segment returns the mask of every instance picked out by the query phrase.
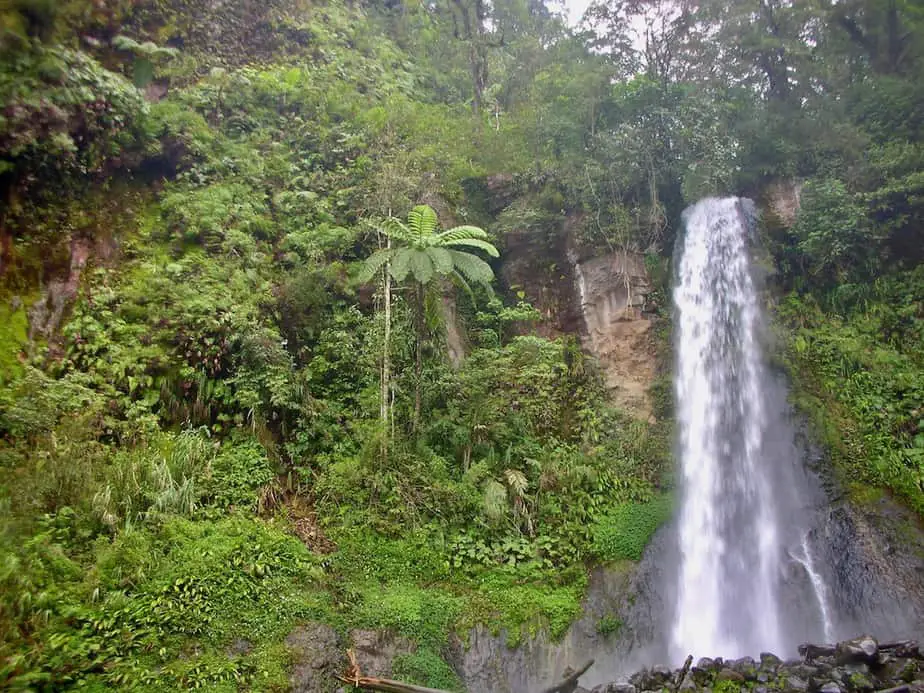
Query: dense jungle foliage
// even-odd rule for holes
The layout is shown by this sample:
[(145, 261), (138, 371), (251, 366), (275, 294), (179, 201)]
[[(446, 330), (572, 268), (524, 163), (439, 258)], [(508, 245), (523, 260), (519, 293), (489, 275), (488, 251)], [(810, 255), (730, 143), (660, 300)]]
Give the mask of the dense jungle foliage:
[[(507, 631), (511, 643), (543, 626), (559, 636), (576, 616), (591, 563), (635, 560), (671, 509), (670, 403), (664, 376), (653, 386), (654, 416), (646, 420), (612, 407), (597, 364), (540, 309), (535, 285), (514, 283), (502, 272), (510, 239), (528, 237), (533, 248), (643, 253), (657, 285), (654, 321), (669, 317), (669, 260), (683, 207), (705, 194), (746, 194), (768, 203), (763, 222), (774, 305), (798, 404), (811, 415), (859, 499), (887, 491), (924, 513), (924, 80), (924, 8), (912, 0), (735, 1), (600, 0), (575, 29), (545, 0), (109, 0), (0, 0), (0, 638), (0, 687), (15, 690), (286, 690), (288, 683), (287, 633), (301, 621), (393, 629), (419, 644), (400, 672), (415, 682), (449, 688), (459, 685), (445, 660), (448, 638), (479, 622)], [(801, 211), (793, 218), (769, 199), (792, 182), (801, 190)]]

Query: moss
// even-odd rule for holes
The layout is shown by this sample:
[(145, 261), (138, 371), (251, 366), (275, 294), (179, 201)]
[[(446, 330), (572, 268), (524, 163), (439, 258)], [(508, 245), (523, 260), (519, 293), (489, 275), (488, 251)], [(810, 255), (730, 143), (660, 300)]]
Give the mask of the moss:
[(7, 383), (22, 375), (23, 371), (22, 356), (28, 341), (28, 318), (26, 310), (26, 301), (18, 300), (14, 308), (14, 301), (8, 299), (0, 302), (0, 384)]
[(627, 503), (619, 506), (609, 514), (597, 520), (592, 529), (594, 537), (594, 554), (603, 561), (624, 560), (640, 560), (644, 549), (654, 533), (670, 517), (672, 506), (671, 496), (665, 495), (647, 503)]
[(425, 646), (413, 653), (396, 657), (393, 666), (394, 678), (413, 684), (449, 691), (460, 691), (464, 690), (461, 680), (443, 658), (433, 650)]

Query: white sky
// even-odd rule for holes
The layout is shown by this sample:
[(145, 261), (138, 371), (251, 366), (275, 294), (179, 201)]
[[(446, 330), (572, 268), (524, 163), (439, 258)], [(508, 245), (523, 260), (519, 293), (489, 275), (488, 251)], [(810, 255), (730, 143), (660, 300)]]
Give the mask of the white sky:
[(591, 0), (563, 0), (563, 4), (565, 5), (569, 25), (574, 26), (579, 22), (584, 12), (591, 2)]

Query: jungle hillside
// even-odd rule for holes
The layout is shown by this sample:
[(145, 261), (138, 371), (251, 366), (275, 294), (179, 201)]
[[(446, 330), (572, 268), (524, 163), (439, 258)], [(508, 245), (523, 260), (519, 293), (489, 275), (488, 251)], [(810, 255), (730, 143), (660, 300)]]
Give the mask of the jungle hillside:
[[(311, 622), (341, 633), (387, 630), (407, 645), (392, 664), (394, 678), (446, 690), (463, 690), (451, 653), (479, 623), (516, 646), (542, 631), (559, 638), (579, 615), (593, 565), (632, 566), (674, 506), (671, 304), (672, 258), (684, 208), (704, 196), (741, 195), (756, 200), (779, 368), (848, 493), (861, 504), (888, 495), (921, 519), (924, 501), (924, 6), (915, 0), (597, 0), (577, 27), (566, 23), (563, 6), (546, 0), (0, 0), (0, 689), (24, 691), (286, 691), (293, 686), (293, 632)], [(648, 282), (644, 300), (626, 306), (644, 327), (644, 386), (630, 398), (588, 342), (580, 300), (574, 299), (575, 267), (605, 253), (637, 265)], [(333, 691), (340, 685), (326, 669), (309, 691)], [(636, 347), (611, 353), (613, 363), (631, 362)], [(615, 618), (599, 622), (602, 638), (622, 627)]]

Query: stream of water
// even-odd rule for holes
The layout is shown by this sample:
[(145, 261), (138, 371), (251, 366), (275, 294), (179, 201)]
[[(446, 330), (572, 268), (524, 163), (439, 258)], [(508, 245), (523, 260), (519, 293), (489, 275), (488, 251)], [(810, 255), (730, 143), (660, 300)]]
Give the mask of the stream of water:
[[(685, 654), (732, 657), (788, 651), (780, 616), (781, 562), (788, 556), (785, 509), (777, 501), (790, 490), (776, 487), (773, 462), (765, 457), (774, 412), (766, 394), (772, 390), (760, 346), (762, 318), (749, 255), (749, 202), (736, 198), (703, 200), (687, 210), (674, 299), (677, 311), (677, 370), (675, 383), (678, 409), (682, 499), (678, 527), (680, 551), (676, 601), (670, 645), (671, 658), (681, 662)], [(813, 568), (806, 542), (800, 561), (809, 574), (823, 611), (827, 607), (821, 579)]]

